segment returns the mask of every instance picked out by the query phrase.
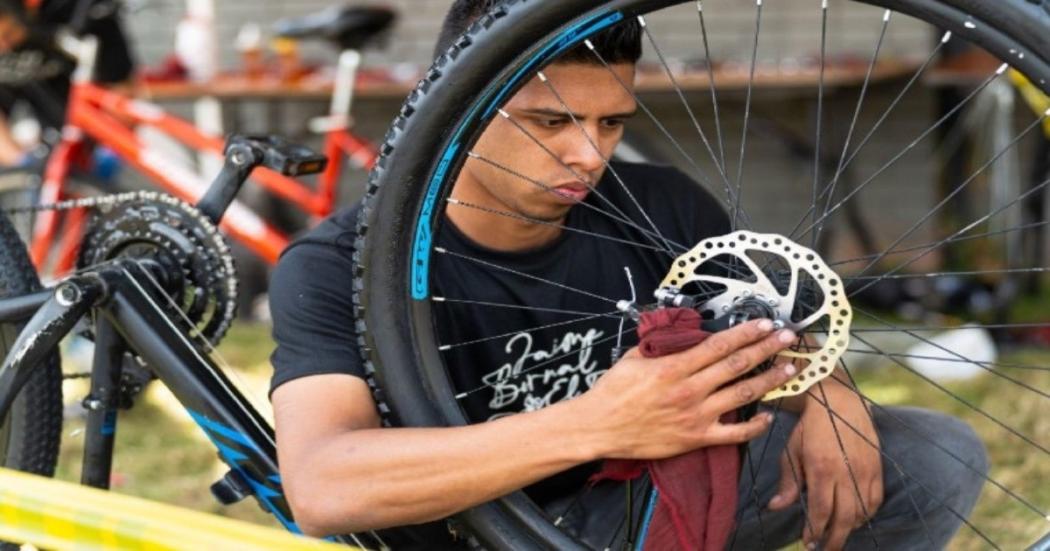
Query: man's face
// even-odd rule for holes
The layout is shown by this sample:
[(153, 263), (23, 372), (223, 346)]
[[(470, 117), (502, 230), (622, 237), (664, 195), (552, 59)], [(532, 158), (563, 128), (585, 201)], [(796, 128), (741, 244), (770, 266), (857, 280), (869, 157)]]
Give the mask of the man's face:
[(632, 87), (635, 65), (627, 63), (612, 65), (615, 75), (604, 66), (578, 63), (555, 63), (543, 71), (548, 83), (534, 77), (503, 107), (513, 121), (497, 116), (485, 131), (473, 149), (477, 155), (554, 189), (554, 193), (481, 159), (469, 159), (457, 181), (456, 194), (482, 203), (486, 206), (545, 221), (556, 222), (563, 220), (572, 206), (588, 195), (587, 187), (596, 185), (605, 170), (603, 159), (608, 159), (621, 139), (625, 120), (634, 114), (637, 106), (631, 94), (616, 79)]
[(0, 14), (0, 53), (7, 53), (22, 44), (27, 39), (27, 28), (16, 17), (10, 14)]

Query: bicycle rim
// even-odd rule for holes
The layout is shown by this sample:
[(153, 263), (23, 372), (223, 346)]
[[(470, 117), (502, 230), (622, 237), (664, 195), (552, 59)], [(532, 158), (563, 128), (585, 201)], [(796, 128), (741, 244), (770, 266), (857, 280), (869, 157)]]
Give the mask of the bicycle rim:
[[(439, 60), (404, 107), (374, 172), (361, 226), (359, 315), (366, 331), (359, 341), (379, 387), (377, 397), (394, 422), (412, 425), (460, 425), (472, 422), (462, 407), (463, 395), (492, 393), (492, 385), (465, 386), (450, 375), (448, 350), (507, 335), (480, 328), (473, 340), (442, 341), (434, 322), (452, 302), (492, 308), (522, 306), (475, 298), (433, 295), (431, 261), (452, 256), (435, 248), (436, 236), (449, 229), (444, 217), (455, 178), (473, 152), (476, 140), (489, 123), (505, 116), (498, 110), (554, 56), (619, 23), (643, 14), (648, 19), (643, 43), (650, 56), (667, 40), (658, 31), (661, 16), (649, 13), (676, 4), (696, 22), (698, 4), (650, 1), (609, 2), (509, 2), (484, 19)], [(870, 138), (879, 136), (899, 103), (865, 104), (887, 28), (901, 19), (916, 18), (952, 32), (955, 37), (937, 41), (894, 80), (901, 101), (916, 97), (915, 83), (931, 65), (941, 45), (962, 38), (978, 44), (1046, 89), (1049, 76), (1046, 41), (1049, 15), (1041, 2), (1008, 2), (993, 8), (964, 0), (945, 2), (892, 0), (867, 2), (880, 9), (866, 11), (873, 42), (861, 56), (864, 77), (843, 110), (834, 114), (822, 100), (830, 89), (824, 79), (830, 53), (820, 45), (827, 32), (818, 26), (811, 41), (819, 51), (820, 82), (811, 89), (820, 99), (818, 122), (837, 115), (850, 123), (845, 139), (834, 140), (817, 130), (814, 141), (835, 152), (836, 160), (826, 169), (818, 155), (806, 175), (814, 183), (799, 211), (778, 228), (762, 229), (768, 210), (756, 205), (757, 183), (747, 179), (757, 157), (748, 151), (750, 110), (763, 27), (778, 1), (753, 3), (742, 26), (751, 30), (742, 65), (749, 76), (721, 122), (709, 115), (719, 112), (716, 95), (692, 90), (687, 100), (678, 83), (671, 81), (683, 100), (676, 113), (688, 128), (696, 127), (689, 155), (670, 133), (665, 134), (683, 170), (725, 201), (735, 229), (767, 230), (814, 249), (833, 216), (895, 167), (897, 162), (944, 125), (933, 120), (919, 126), (895, 152), (863, 163)], [(852, 330), (851, 343), (865, 343), (852, 352), (880, 357), (901, 379), (947, 399), (987, 426), (989, 448), (1008, 447), (1016, 456), (1035, 455), (1035, 473), (1046, 473), (1047, 452), (1030, 417), (1015, 417), (973, 399), (958, 387), (939, 384), (908, 363), (922, 358), (909, 345), (932, 347), (937, 360), (976, 366), (995, 388), (1010, 388), (1038, 411), (1046, 397), (1047, 357), (984, 361), (956, 353), (926, 336), (945, 323), (904, 322), (868, 306), (853, 312), (866, 323)], [(877, 255), (851, 255), (842, 249), (820, 255), (854, 295), (880, 282), (906, 279), (986, 277), (1012, 269), (1041, 274), (1045, 266), (982, 268), (941, 270), (918, 262), (951, 244), (975, 240), (995, 243), (997, 234), (1043, 228), (1044, 220), (998, 230), (987, 229), (984, 223), (1028, 196), (1016, 196), (957, 225), (923, 236), (915, 234), (943, 205), (933, 204), (901, 227), (878, 223), (882, 247)], [(521, 492), (464, 513), (461, 520), (487, 545), (498, 547), (535, 544), (562, 547), (581, 545)], [(986, 494), (996, 492), (1003, 506), (1016, 508), (1024, 534), (1004, 541), (986, 535), (979, 516), (962, 528), (963, 537), (982, 545), (1017, 547), (1044, 535), (1047, 504), (1031, 484), (1004, 482), (994, 463)], [(670, 243), (639, 211), (627, 217), (641, 245), (670, 251), (666, 263), (697, 243)], [(993, 323), (970, 311), (968, 321), (983, 330), (1043, 329), (1048, 326), (1045, 316), (1018, 322), (1012, 318)], [(991, 159), (997, 160), (1038, 127), (1042, 117), (1031, 117)], [(608, 315), (625, 296), (607, 296), (608, 310), (562, 312), (564, 322)], [(880, 331), (906, 336), (908, 349), (886, 349), (871, 342)], [(813, 20), (820, 22), (846, 5), (812, 2)], [(848, 167), (858, 168), (860, 183), (848, 191), (834, 190)], [(704, 2), (700, 24), (716, 29), (717, 1)], [(994, 67), (975, 85), (980, 91), (1000, 81), (1004, 67)], [(993, 165), (993, 161), (969, 171), (957, 187), (969, 186)], [(705, 57), (707, 31), (692, 34), (698, 57)], [(457, 256), (460, 262), (477, 264), (486, 258)], [(532, 310), (555, 309), (555, 305), (527, 304)], [(665, 60), (659, 59), (657, 70), (672, 73)], [(557, 281), (538, 282), (554, 288), (565, 287)], [(515, 213), (488, 211), (496, 219)], [(486, 159), (498, 171), (501, 159)], [(635, 97), (643, 111), (646, 99)], [(961, 110), (972, 94), (958, 102)], [(896, 90), (882, 98), (895, 100)], [(856, 124), (863, 112), (866, 124)]]

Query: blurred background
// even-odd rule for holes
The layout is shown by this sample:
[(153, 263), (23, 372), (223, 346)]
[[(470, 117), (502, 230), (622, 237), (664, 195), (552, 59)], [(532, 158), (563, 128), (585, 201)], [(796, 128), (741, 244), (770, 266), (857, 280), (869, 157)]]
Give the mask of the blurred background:
[[(433, 45), (451, 0), (388, 0), (384, 3), (262, 0), (146, 0), (126, 2), (123, 19), (139, 77), (133, 93), (217, 136), (232, 133), (275, 134), (322, 149), (334, 110), (331, 99), (343, 48), (330, 40), (281, 37), (282, 32), (338, 17), (344, 7), (379, 7), (397, 14), (395, 21), (364, 44), (348, 119), (355, 137), (377, 144), (432, 57)], [(882, 249), (976, 169), (998, 153), (1035, 115), (1018, 86), (1005, 78), (984, 87), (964, 111), (951, 109), (995, 72), (1000, 63), (957, 39), (939, 47), (945, 32), (899, 15), (885, 26), (882, 10), (842, 0), (830, 0), (827, 69), (823, 120), (822, 174), (834, 173), (847, 135), (856, 143), (873, 127), (879, 127), (842, 177), (846, 191), (878, 171), (878, 183), (863, 190), (863, 212), (848, 212), (830, 224), (821, 249), (835, 259)], [(647, 42), (637, 84), (639, 96), (661, 124), (641, 115), (630, 123), (622, 158), (674, 164), (691, 174), (690, 163), (663, 134), (668, 133), (697, 159), (706, 156), (676, 88), (688, 93), (701, 127), (714, 128), (708, 96), (710, 70), (716, 74), (726, 155), (735, 167), (747, 96), (751, 94), (744, 207), (764, 230), (787, 232), (810, 203), (815, 151), (820, 12), (786, 0), (765, 2), (754, 86), (748, 90), (755, 21), (755, 2), (707, 0), (703, 8), (718, 25), (708, 29), (710, 56), (704, 56), (691, 3), (661, 12), (648, 19), (668, 67)], [(222, 509), (207, 492), (207, 484), (224, 473), (203, 436), (160, 385), (150, 385), (140, 405), (121, 427), (114, 489), (274, 525), (252, 502)], [(965, 312), (961, 319), (1036, 321), (1049, 305), (1044, 278), (1038, 276), (957, 281), (948, 290), (890, 282), (873, 288), (862, 300), (900, 320), (950, 319), (953, 313)], [(267, 411), (268, 355), (272, 351), (265, 297), (268, 265), (240, 246), (235, 246), (245, 294), (238, 308), (240, 320), (218, 351), (263, 412)], [(956, 219), (970, 220), (1047, 178), (1047, 136), (1036, 131), (1003, 155), (933, 223), (922, 228), (905, 244), (930, 242)], [(1047, 265), (1046, 225), (997, 242), (995, 250), (962, 250), (936, 258), (950, 265), (952, 255), (988, 255), (998, 267)], [(1016, 334), (954, 335), (978, 347), (969, 357), (996, 358), (1000, 348), (1024, 344), (1016, 363), (1045, 362), (1050, 335), (1043, 329)], [(241, 195), (248, 206), (293, 237), (316, 221), (254, 185)], [(963, 412), (949, 397), (927, 395), (907, 384), (872, 375), (868, 395), (884, 403), (925, 403), (946, 411)], [(163, 135), (140, 128), (140, 138), (206, 179), (218, 169), (214, 160), (185, 149)], [(1038, 409), (1031, 396), (996, 401), (982, 379), (956, 381), (952, 389), (986, 408)], [(1007, 228), (1046, 220), (1046, 195), (1041, 193), (1005, 211), (1001, 224)], [(352, 165), (338, 176), (336, 207), (350, 205), (362, 195), (367, 171)], [(149, 188), (149, 180), (119, 162), (111, 177), (117, 188)], [(1014, 470), (999, 477), (1020, 480), (1048, 475), (1046, 468), (1015, 457)], [(77, 421), (66, 428), (67, 477), (76, 477)], [(897, 161), (894, 156), (946, 115), (950, 120)], [(66, 354), (68, 363), (91, 360), (74, 342)], [(1008, 507), (998, 517), (1004, 534), (1014, 530)], [(911, 89), (886, 120), (880, 117), (904, 89)], [(1045, 419), (1031, 420), (1033, 434), (1050, 431)], [(866, 97), (851, 134), (855, 106), (861, 93)], [(867, 358), (859, 354), (850, 361), (863, 368)], [(72, 380), (69, 395), (75, 396), (82, 381)], [(30, 121), (33, 113), (22, 111), (15, 120)], [(917, 73), (937, 48), (931, 67)], [(877, 44), (878, 63), (870, 65)]]

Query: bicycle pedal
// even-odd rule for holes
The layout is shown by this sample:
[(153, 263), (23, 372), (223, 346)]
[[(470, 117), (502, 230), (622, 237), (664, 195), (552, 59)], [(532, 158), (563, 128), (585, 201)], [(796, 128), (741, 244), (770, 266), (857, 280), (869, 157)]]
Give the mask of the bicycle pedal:
[(222, 478), (211, 485), (210, 490), (214, 497), (223, 505), (230, 505), (241, 501), (253, 493), (251, 488), (243, 478), (236, 471), (230, 470)]
[(292, 143), (275, 136), (248, 136), (238, 135), (230, 138), (227, 143), (227, 152), (234, 145), (245, 145), (260, 153), (261, 157), (259, 164), (287, 176), (298, 176), (318, 173), (324, 170), (328, 161), (326, 157), (304, 146)]

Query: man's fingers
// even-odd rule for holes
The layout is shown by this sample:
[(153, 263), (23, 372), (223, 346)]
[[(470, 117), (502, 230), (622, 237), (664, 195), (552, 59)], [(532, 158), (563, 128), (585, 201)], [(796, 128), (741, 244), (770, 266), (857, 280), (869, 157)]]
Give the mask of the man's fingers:
[(744, 375), (755, 367), (787, 348), (796, 341), (796, 336), (791, 330), (781, 330), (751, 344), (738, 349), (706, 367), (701, 366), (693, 371), (698, 379), (711, 388), (717, 388)]
[(768, 370), (760, 375), (739, 381), (716, 392), (707, 399), (705, 406), (712, 408), (711, 411), (721, 414), (738, 408), (758, 400), (767, 393), (781, 386), (793, 377), (798, 370), (792, 363), (786, 363)]
[(775, 511), (783, 509), (789, 506), (799, 499), (801, 492), (801, 481), (797, 466), (799, 463), (796, 458), (788, 454), (793, 454), (789, 446), (782, 453), (780, 459), (781, 476), (776, 493), (770, 501), (768, 505), (769, 509)]
[(844, 547), (846, 540), (853, 529), (857, 517), (862, 515), (861, 508), (856, 495), (847, 485), (838, 484), (835, 491), (835, 510), (831, 521), (827, 529), (827, 534), (823, 547), (827, 551), (838, 551)]
[(809, 549), (814, 549), (816, 544), (822, 541), (834, 510), (835, 501), (834, 484), (827, 480), (818, 480), (807, 485), (808, 495), (808, 506), (809, 522), (805, 524), (804, 539)]
[(859, 520), (857, 527), (866, 524), (869, 518), (873, 517), (881, 506), (883, 499), (883, 490), (882, 477), (878, 476), (872, 480), (868, 486), (868, 493), (867, 491), (865, 506), (868, 517), (865, 517), (863, 511), (858, 511)]
[(747, 322), (723, 331), (718, 332), (691, 348), (671, 356), (686, 373), (693, 373), (725, 358), (739, 349), (769, 336), (773, 331), (773, 321), (766, 319), (760, 319)]
[(768, 411), (756, 415), (746, 422), (726, 424), (717, 423), (709, 428), (708, 435), (711, 445), (739, 444), (749, 441), (764, 433), (768, 429), (773, 417)]

